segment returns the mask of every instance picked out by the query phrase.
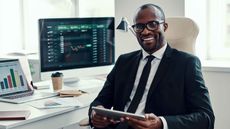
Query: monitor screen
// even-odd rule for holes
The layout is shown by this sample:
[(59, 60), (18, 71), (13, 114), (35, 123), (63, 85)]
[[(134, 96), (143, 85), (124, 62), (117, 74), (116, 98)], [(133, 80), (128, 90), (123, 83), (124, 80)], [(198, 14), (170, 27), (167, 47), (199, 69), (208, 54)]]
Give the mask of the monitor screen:
[(39, 29), (40, 51), (40, 64), (41, 72), (57, 71), (64, 70), (68, 70), (72, 69), (102, 66), (110, 65), (114, 63), (115, 52), (114, 41), (114, 17), (101, 17), (93, 18), (61, 18), (43, 19), (39, 19)]

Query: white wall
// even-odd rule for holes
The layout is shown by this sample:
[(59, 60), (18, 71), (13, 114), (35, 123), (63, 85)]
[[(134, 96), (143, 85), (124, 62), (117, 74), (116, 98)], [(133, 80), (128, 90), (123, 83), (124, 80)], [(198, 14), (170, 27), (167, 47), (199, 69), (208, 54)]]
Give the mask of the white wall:
[[(133, 24), (133, 17), (135, 12), (138, 7), (142, 5), (147, 3), (151, 3), (159, 5), (164, 10), (166, 17), (173, 16), (184, 16), (184, 0), (115, 0), (115, 25), (117, 26), (119, 23), (121, 19), (121, 17), (126, 17), (131, 25)], [(118, 57), (120, 54), (128, 52), (139, 49), (140, 48), (135, 36), (130, 32), (129, 33), (119, 32), (121, 31), (116, 31), (115, 42), (116, 57)]]
[(230, 127), (229, 117), (230, 113), (230, 104), (229, 100), (230, 96), (230, 69), (217, 68), (208, 68), (208, 70), (204, 68), (203, 73), (206, 85), (208, 88), (210, 93), (211, 101), (216, 119), (215, 120), (215, 129), (229, 129)]

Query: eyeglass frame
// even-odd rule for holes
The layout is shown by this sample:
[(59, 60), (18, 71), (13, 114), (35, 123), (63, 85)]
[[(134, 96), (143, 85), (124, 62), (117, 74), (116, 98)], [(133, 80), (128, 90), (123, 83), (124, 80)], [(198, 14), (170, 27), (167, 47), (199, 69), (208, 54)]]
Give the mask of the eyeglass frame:
[[(165, 21), (160, 21), (152, 20), (154, 21), (150, 21), (146, 23), (138, 23), (131, 26), (133, 28), (134, 32), (139, 33), (143, 32), (145, 28), (146, 28), (150, 31), (158, 30), (156, 29), (158, 28), (160, 24), (165, 23)], [(156, 23), (157, 26), (153, 29), (152, 29), (147, 25), (154, 22), (155, 23)], [(135, 26), (138, 25), (138, 24), (142, 26), (143, 28), (142, 29), (141, 31), (136, 31)], [(145, 27), (143, 27), (143, 26), (144, 26)]]

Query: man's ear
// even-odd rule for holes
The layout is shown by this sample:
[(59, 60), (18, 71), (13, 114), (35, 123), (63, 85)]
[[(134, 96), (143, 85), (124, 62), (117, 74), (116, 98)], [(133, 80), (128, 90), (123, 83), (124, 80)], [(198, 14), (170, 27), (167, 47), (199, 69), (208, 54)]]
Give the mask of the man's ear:
[(166, 31), (168, 27), (168, 23), (165, 23), (163, 24), (164, 28), (164, 33)]

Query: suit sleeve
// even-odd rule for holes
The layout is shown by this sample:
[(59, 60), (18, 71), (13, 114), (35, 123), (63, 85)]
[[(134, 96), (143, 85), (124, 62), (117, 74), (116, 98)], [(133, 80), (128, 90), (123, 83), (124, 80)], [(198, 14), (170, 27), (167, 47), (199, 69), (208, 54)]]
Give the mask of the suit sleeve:
[(106, 108), (110, 109), (112, 107), (114, 98), (113, 99), (114, 95), (114, 80), (117, 67), (119, 64), (120, 56), (117, 60), (115, 65), (112, 70), (108, 75), (106, 80), (102, 89), (99, 93), (98, 95), (90, 105), (89, 112), (88, 111), (89, 119), (91, 118), (91, 114), (92, 110), (91, 111), (92, 106), (102, 105), (103, 106)]
[(164, 116), (167, 122), (168, 126), (169, 129), (214, 129), (214, 121), (215, 119), (213, 111), (211, 105), (209, 97), (208, 89), (205, 86), (201, 70), (201, 65), (200, 61), (197, 57), (189, 58), (187, 62), (187, 66), (185, 70), (185, 89), (184, 89), (186, 108), (187, 109), (186, 114), (177, 115), (173, 116)]

